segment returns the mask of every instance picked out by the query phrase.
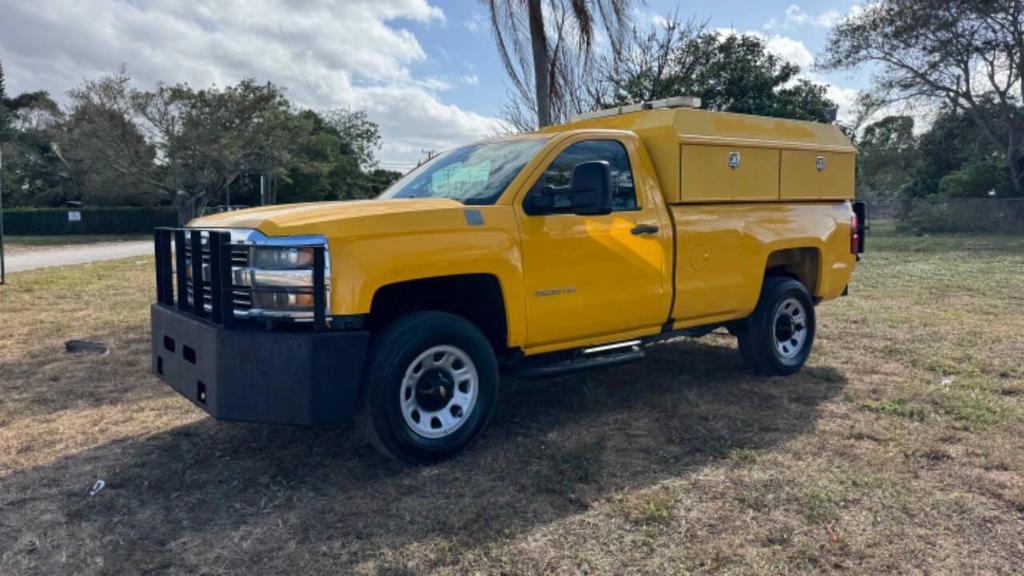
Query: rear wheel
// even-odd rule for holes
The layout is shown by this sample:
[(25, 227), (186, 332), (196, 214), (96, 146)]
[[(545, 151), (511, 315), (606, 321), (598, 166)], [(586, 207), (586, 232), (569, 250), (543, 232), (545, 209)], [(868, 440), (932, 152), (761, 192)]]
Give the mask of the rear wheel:
[(441, 312), (416, 312), (394, 321), (377, 335), (371, 347), (360, 419), (368, 440), (385, 455), (410, 463), (430, 463), (453, 456), (477, 438), (488, 421), (497, 397), (499, 375), (494, 353), (486, 337), (472, 324), (460, 316)]
[(815, 331), (815, 310), (809, 293), (802, 283), (790, 278), (770, 277), (765, 280), (757, 306), (738, 335), (740, 352), (747, 365), (756, 372), (769, 375), (788, 375), (799, 371), (807, 360), (812, 349)]

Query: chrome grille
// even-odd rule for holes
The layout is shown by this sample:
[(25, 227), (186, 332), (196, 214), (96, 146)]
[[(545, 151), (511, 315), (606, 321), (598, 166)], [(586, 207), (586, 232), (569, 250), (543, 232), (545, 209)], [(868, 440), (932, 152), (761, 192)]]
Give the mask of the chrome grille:
[[(202, 237), (202, 255), (203, 297), (204, 309), (208, 311), (212, 310), (212, 288), (210, 272), (210, 260), (209, 245), (207, 241), (208, 236), (204, 233)], [(232, 290), (232, 297), (234, 313), (238, 316), (244, 316), (252, 307), (251, 295), (249, 290), (244, 289)], [(236, 269), (247, 267), (249, 263), (249, 246), (232, 246), (231, 251), (232, 278)], [(187, 243), (185, 253), (189, 273), (187, 283), (188, 288), (187, 299), (190, 306), (193, 302), (192, 290), (194, 279), (191, 275), (192, 265), (192, 248), (191, 243)]]
[[(179, 312), (205, 318), (224, 327), (232, 326), (235, 320), (264, 319), (272, 321), (264, 324), (267, 329), (273, 329), (275, 320), (303, 323), (318, 331), (328, 326), (330, 292), (328, 246), (324, 236), (291, 236), (269, 239), (257, 230), (237, 229), (212, 230), (157, 228), (154, 233), (157, 285), (157, 301), (162, 305), (177, 307)], [(312, 251), (312, 266), (299, 268), (301, 281), (293, 286), (280, 282), (282, 274), (273, 283), (268, 280), (266, 286), (253, 284), (261, 271), (253, 268), (252, 251), (264, 246), (301, 248)], [(256, 308), (251, 293), (278, 292), (300, 293), (312, 294), (312, 306), (287, 308)], [(194, 302), (197, 293), (202, 295), (202, 302)]]

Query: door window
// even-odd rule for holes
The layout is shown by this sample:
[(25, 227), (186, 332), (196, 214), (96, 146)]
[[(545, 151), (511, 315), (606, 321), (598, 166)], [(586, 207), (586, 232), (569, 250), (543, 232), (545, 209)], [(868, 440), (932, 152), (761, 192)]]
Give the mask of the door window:
[(553, 207), (544, 214), (560, 214), (571, 213), (571, 202), (570, 185), (573, 171), (578, 164), (590, 161), (604, 161), (610, 164), (613, 211), (639, 210), (634, 181), (627, 151), (622, 143), (614, 140), (593, 140), (574, 143), (560, 153), (544, 172), (531, 190), (530, 194), (550, 194), (554, 200)]

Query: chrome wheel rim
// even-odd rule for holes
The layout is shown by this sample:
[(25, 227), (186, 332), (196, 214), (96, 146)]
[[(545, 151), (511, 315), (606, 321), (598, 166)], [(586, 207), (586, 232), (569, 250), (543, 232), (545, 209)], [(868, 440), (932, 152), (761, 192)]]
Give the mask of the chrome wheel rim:
[(479, 379), (476, 367), (469, 355), (459, 348), (448, 345), (440, 345), (429, 348), (414, 359), (407, 368), (399, 392), (399, 399), (402, 415), (408, 427), (419, 436), (432, 439), (443, 438), (453, 434), (465, 424), (474, 409), (479, 393)]
[(782, 358), (788, 360), (795, 358), (802, 352), (807, 339), (807, 313), (803, 304), (797, 298), (787, 298), (776, 307), (772, 327), (772, 336), (778, 355)]

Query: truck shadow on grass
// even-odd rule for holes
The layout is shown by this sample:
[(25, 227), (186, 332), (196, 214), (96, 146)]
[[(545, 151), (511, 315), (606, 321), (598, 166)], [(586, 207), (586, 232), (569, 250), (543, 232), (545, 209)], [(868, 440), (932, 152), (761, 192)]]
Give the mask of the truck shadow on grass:
[[(465, 554), (484, 553), (507, 538), (586, 510), (595, 500), (691, 473), (705, 464), (725, 458), (741, 460), (811, 429), (821, 406), (845, 386), (845, 377), (833, 368), (812, 366), (789, 379), (767, 379), (746, 374), (729, 339), (715, 336), (711, 342), (678, 341), (651, 348), (644, 363), (552, 380), (508, 382), (491, 426), (477, 445), (456, 460), (428, 468), (408, 468), (383, 460), (362, 443), (352, 429), (305, 429), (221, 423), (207, 419), (150, 437), (120, 441), (6, 477), (0, 524), (0, 566), (68, 569), (56, 560), (64, 554), (71, 565), (100, 557), (111, 573), (157, 571), (310, 572), (369, 564), (403, 567), (410, 549), (417, 550), (418, 570), (454, 564)], [(85, 492), (97, 476), (106, 480), (106, 488), (90, 500)]]

